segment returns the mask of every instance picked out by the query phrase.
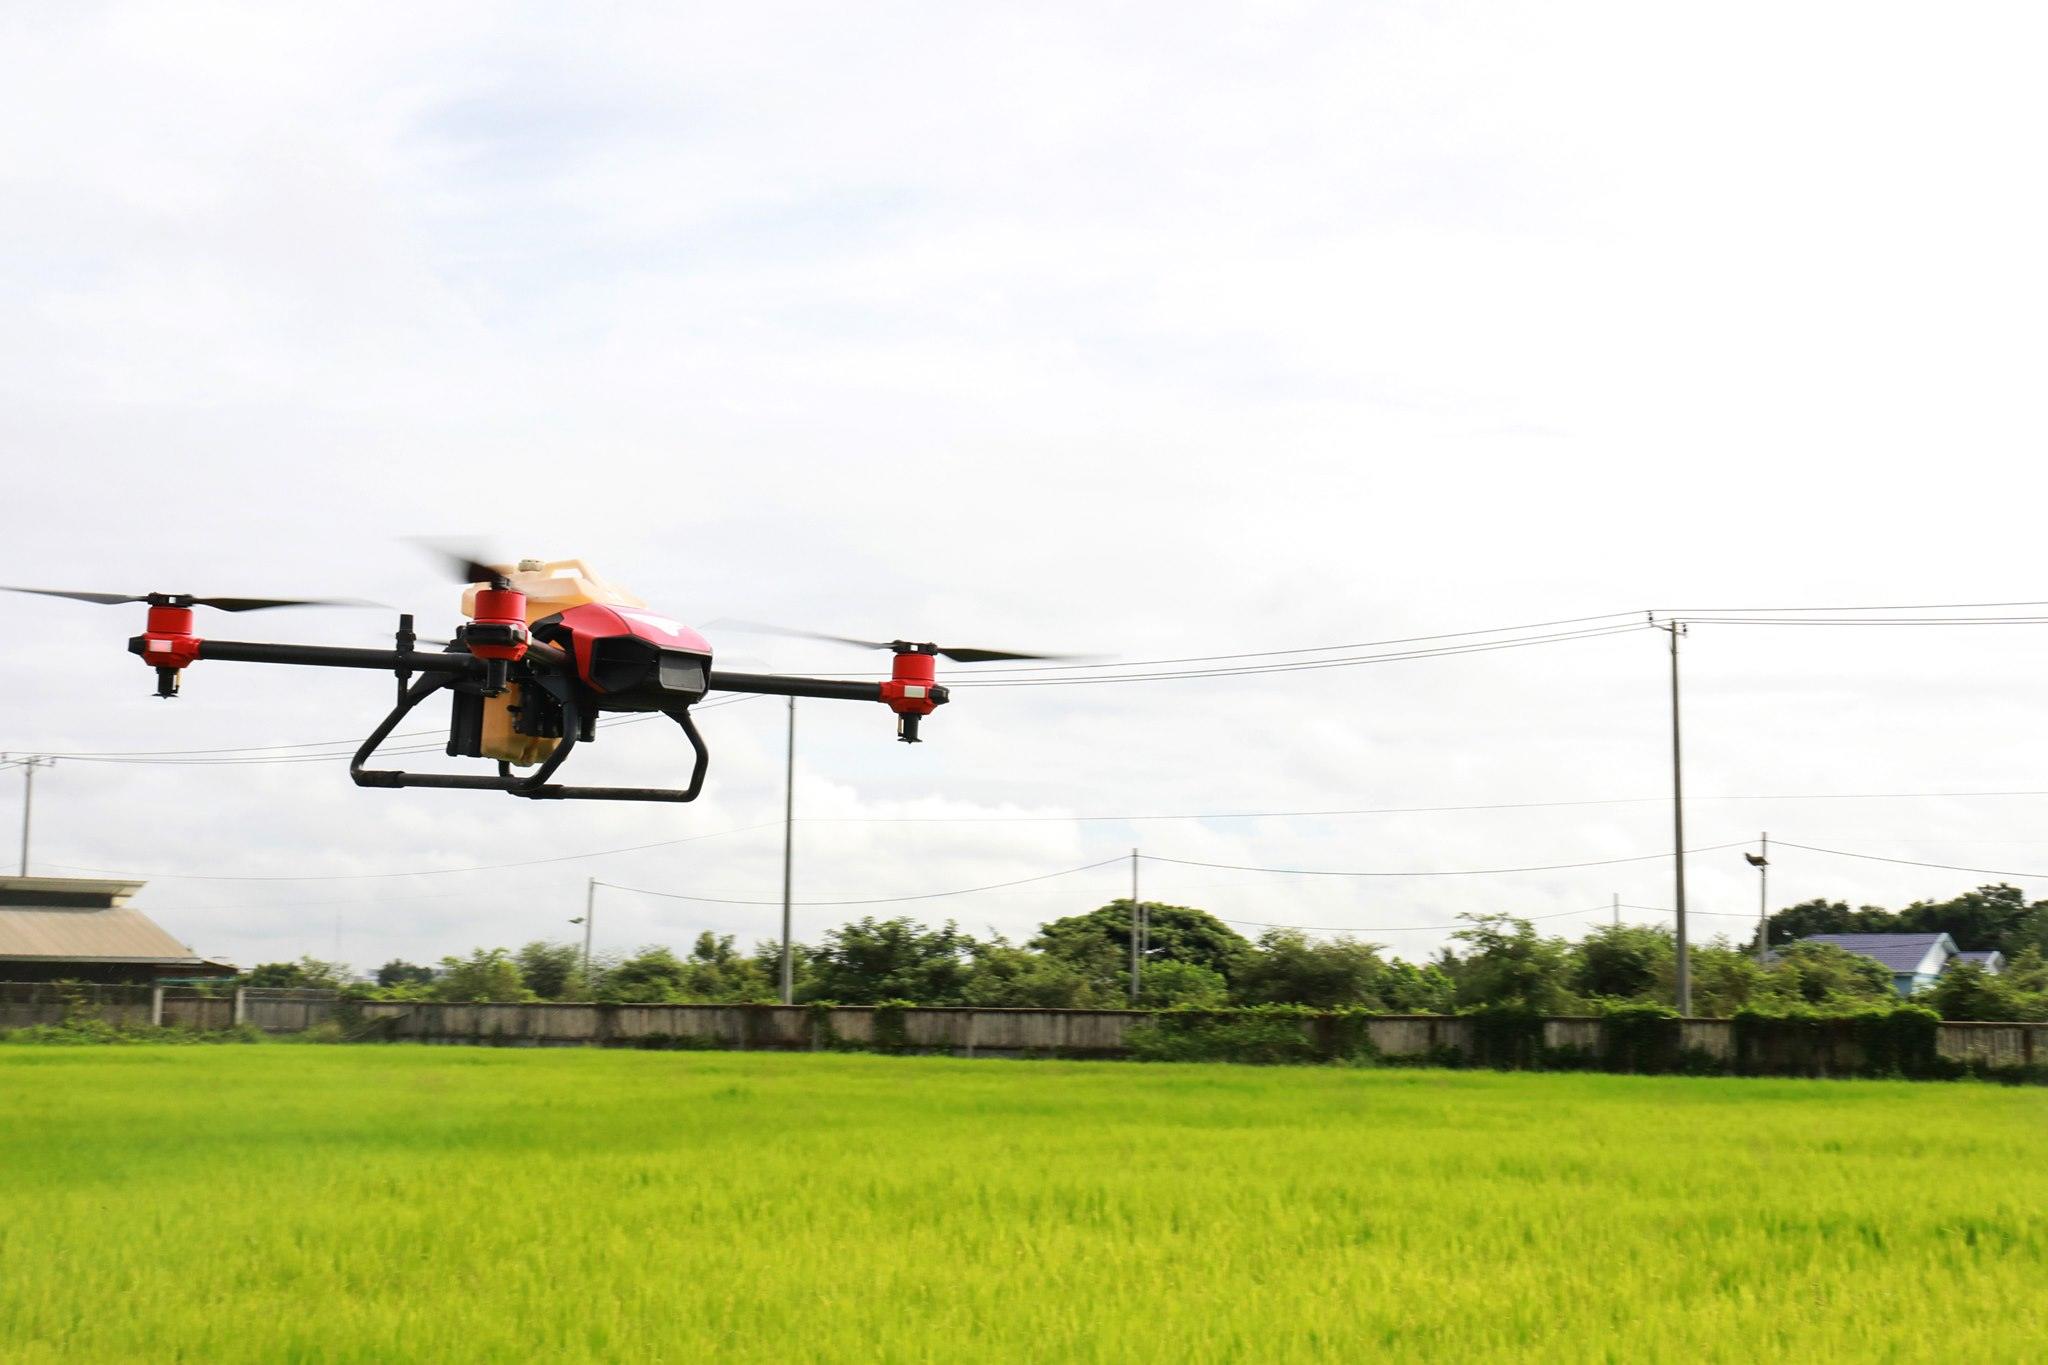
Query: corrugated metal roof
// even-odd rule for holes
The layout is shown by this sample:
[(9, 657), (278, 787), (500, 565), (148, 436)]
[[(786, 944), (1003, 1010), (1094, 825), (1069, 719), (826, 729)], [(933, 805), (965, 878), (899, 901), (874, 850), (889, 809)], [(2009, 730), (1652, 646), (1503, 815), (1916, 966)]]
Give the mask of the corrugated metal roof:
[(1875, 959), (1896, 974), (1918, 973), (1941, 939), (1948, 937), (1942, 933), (1892, 934), (1875, 933), (1825, 933), (1809, 935), (1799, 941), (1830, 944)]
[[(29, 960), (79, 960), (162, 963), (198, 963), (202, 960), (141, 912), (127, 907), (124, 902), (140, 884), (45, 878), (0, 878), (4, 888), (23, 900), (32, 891), (44, 893), (54, 904), (0, 904), (0, 959)], [(80, 894), (100, 893), (100, 905), (65, 904)]]
[(59, 907), (104, 908), (124, 906), (144, 884), (138, 881), (101, 879), (0, 876), (0, 906), (24, 906), (43, 909)]

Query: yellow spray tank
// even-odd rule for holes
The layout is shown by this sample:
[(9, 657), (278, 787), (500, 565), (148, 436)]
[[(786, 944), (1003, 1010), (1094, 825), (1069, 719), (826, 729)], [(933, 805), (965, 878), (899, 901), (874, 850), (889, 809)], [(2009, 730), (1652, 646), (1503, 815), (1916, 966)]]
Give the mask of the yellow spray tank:
[[(573, 607), (590, 604), (644, 608), (647, 604), (639, 597), (602, 579), (577, 559), (546, 561), (525, 559), (506, 575), (510, 588), (525, 594), (527, 625)], [(554, 751), (560, 740), (516, 733), (511, 709), (520, 704), (521, 686), (513, 683), (501, 696), (484, 698), (482, 756), (519, 766), (539, 764)], [(475, 616), (477, 593), (487, 585), (473, 584), (465, 590), (461, 603), (464, 617)]]

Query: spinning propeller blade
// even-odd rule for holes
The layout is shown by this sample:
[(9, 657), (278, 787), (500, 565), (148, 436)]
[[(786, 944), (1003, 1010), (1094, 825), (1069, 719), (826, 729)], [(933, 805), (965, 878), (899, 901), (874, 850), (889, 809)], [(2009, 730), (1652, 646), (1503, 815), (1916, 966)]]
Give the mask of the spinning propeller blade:
[(478, 550), (468, 543), (415, 536), (410, 542), (438, 561), (453, 579), (464, 584), (493, 583), (511, 573), (511, 566), (490, 564), (483, 561)]
[(722, 620), (712, 623), (712, 628), (723, 628), (750, 633), (766, 634), (836, 643), (864, 649), (891, 650), (914, 645), (931, 649), (940, 656), (959, 663), (971, 663), (1016, 660), (1059, 662), (1074, 662), (1089, 656), (1008, 651), (967, 647), (926, 645), (905, 640), (881, 641), (849, 637), (741, 620)]
[(364, 607), (376, 604), (354, 599), (301, 599), (234, 597), (201, 597), (182, 594), (155, 594), (127, 595), (81, 591), (57, 590), (0, 585), (0, 590), (64, 598), (98, 604), (148, 603), (178, 606), (204, 606), (227, 612), (241, 612), (288, 607), (324, 606), (331, 607)]
[(138, 603), (148, 600), (145, 596), (124, 595), (83, 591), (56, 590), (4, 585), (0, 585), (0, 590), (12, 592), (57, 597), (98, 604)]

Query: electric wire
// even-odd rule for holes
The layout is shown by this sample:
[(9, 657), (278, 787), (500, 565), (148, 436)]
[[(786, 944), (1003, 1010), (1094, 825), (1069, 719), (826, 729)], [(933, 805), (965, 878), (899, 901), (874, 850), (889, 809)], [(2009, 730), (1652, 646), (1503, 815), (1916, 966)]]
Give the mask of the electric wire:
[(279, 875), (232, 875), (135, 872), (58, 863), (44, 864), (72, 871), (92, 872), (132, 880), (171, 880), (221, 882), (295, 882), (376, 880), (500, 871), (619, 855), (780, 827), (783, 821), (773, 820), (741, 827), (630, 846), (487, 865), (388, 872)]
[[(1139, 823), (1190, 820), (1203, 821), (1482, 812), (1670, 803), (1672, 797), (1664, 795), (1626, 798), (1596, 798), (1544, 801), (1483, 803), (1431, 806), (1090, 815), (844, 816), (797, 818), (799, 824)], [(2048, 796), (2048, 788), (2005, 790), (1839, 793), (1699, 795), (1686, 797), (1688, 802), (1767, 802), (1908, 799), (1968, 799)]]
[[(1136, 855), (1141, 860), (1189, 867), (1283, 875), (1352, 878), (1450, 877), (1498, 875), (1565, 870), (1660, 860), (1674, 857), (1670, 851), (1608, 859), (1541, 865), (1469, 869), (1406, 871), (1312, 869), (1245, 865), (1185, 859), (1142, 853)], [(1752, 841), (1744, 840), (1683, 850), (1688, 855), (1748, 846)]]
[[(793, 906), (818, 907), (846, 907), (904, 903), (973, 894), (1055, 879), (1126, 862), (1126, 855), (1119, 855), (1098, 862), (993, 884), (900, 896), (788, 902)], [(770, 900), (740, 899), (700, 896), (599, 882), (599, 886), (640, 895), (708, 904), (749, 906), (780, 906), (784, 902), (779, 898)]]
[(1956, 871), (1982, 875), (2019, 878), (2025, 880), (2048, 880), (2048, 873), (2001, 870), (1923, 861), (1818, 847), (1772, 838), (1773, 849), (1782, 846), (1832, 856), (1949, 871)]
[[(140, 757), (109, 753), (94, 754), (56, 753), (46, 756), (70, 762), (88, 762), (119, 765), (160, 766), (255, 766), (283, 764), (332, 762), (352, 757), (362, 741), (354, 740), (327, 742), (328, 752), (280, 754), (249, 750), (182, 751), (195, 754), (248, 755), (239, 757)], [(445, 752), (445, 742), (384, 747), (378, 752), (385, 757)], [(611, 729), (659, 718), (657, 712), (599, 721), (600, 727)], [(691, 708), (698, 713), (760, 699), (751, 693)], [(445, 735), (445, 728), (400, 733), (413, 736)], [(290, 746), (310, 749), (316, 745)], [(181, 751), (160, 751), (168, 755)], [(280, 749), (288, 746), (267, 746)]]
[(1078, 671), (1114, 668), (1132, 669), (1335, 652), (1347, 650), (1378, 649), (1390, 646), (1551, 629), (1555, 627), (1584, 625), (1593, 622), (1626, 620), (1632, 624), (1645, 613), (1638, 610), (1607, 613), (1506, 626), (1364, 641), (1321, 647), (1301, 647), (1200, 656), (1187, 656), (1146, 660), (1118, 660), (1080, 664), (1051, 664), (1007, 666), (974, 675)]
[[(1264, 922), (1213, 916), (1223, 923), (1260, 928), (1355, 935), (1446, 930), (1455, 930), (1467, 927), (1479, 917), (1468, 917), (1465, 923), (1389, 926), (1315, 926)], [(1595, 907), (1531, 916), (1512, 916), (1532, 923), (1607, 911), (1612, 905), (1604, 903)]]
[(1433, 648), (1287, 663), (1193, 670), (1140, 672), (1101, 676), (1018, 679), (977, 675), (948, 681), (950, 688), (1006, 688), (1099, 685), (1114, 683), (1258, 676), (1356, 667), (1426, 658), (1451, 657), (1636, 633), (1655, 628), (1639, 622), (1497, 641), (1479, 642)]

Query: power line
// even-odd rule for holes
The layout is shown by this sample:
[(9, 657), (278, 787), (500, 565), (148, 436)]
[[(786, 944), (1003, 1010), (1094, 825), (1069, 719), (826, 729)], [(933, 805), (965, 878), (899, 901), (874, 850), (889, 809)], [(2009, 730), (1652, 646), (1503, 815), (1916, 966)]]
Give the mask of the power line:
[(1684, 616), (1670, 618), (1689, 624), (1715, 624), (1781, 626), (1945, 626), (2034, 625), (2048, 623), (2048, 616), (1915, 618), (1846, 618), (1796, 617), (1754, 619), (1750, 618), (1726, 618), (1706, 616)]
[(1005, 674), (1051, 672), (1078, 672), (1084, 670), (1115, 668), (1132, 669), (1321, 653), (1360, 649), (1378, 649), (1390, 646), (1550, 629), (1555, 627), (1582, 625), (1593, 622), (1626, 620), (1632, 624), (1645, 613), (1635, 610), (1505, 626), (1358, 642), (1322, 647), (1302, 647), (1201, 656), (1191, 656), (1146, 660), (1119, 660), (1097, 663), (1006, 666), (986, 672)]
[[(1277, 818), (1308, 818), (1497, 811), (1669, 803), (1669, 795), (1652, 797), (1608, 798), (1399, 807), (1286, 809), (1246, 811), (1078, 815), (852, 816), (799, 818), (797, 823), (871, 824), (1026, 823), (1135, 823), (1187, 820), (1210, 821)], [(1753, 802), (1906, 799), (1962, 799), (2048, 796), (2048, 789), (2017, 789), (2013, 790), (1711, 795), (1688, 797), (1689, 801)]]
[(1789, 613), (1822, 614), (1889, 611), (1983, 610), (2024, 607), (2048, 607), (2048, 600), (1918, 604), (1888, 604), (1857, 606), (1787, 607), (1734, 607), (1659, 609), (1659, 614), (1680, 616), (1703, 615), (1755, 615)]
[[(1124, 862), (1126, 856), (1120, 855), (1099, 862), (999, 883), (941, 891), (889, 897), (803, 901), (790, 901), (791, 906), (838, 907), (889, 904), (944, 898), (978, 893), (1055, 879)], [(707, 904), (750, 906), (779, 906), (784, 903), (780, 898), (769, 900), (737, 899), (699, 896), (598, 882), (601, 886), (630, 893)]]
[(999, 688), (1095, 685), (1126, 682), (1255, 676), (1353, 667), (1410, 660), (1473, 654), (1629, 634), (1651, 628), (1639, 622), (1505, 640), (1289, 663), (1192, 670), (1139, 672), (1104, 676), (1039, 678), (1033, 679), (990, 678), (980, 675), (949, 681), (948, 686), (956, 688)]
[[(1213, 869), (1285, 875), (1357, 878), (1442, 877), (1496, 875), (1564, 870), (1662, 860), (1674, 856), (1671, 851), (1618, 858), (1556, 864), (1472, 869), (1405, 871), (1308, 869), (1243, 865), (1182, 859), (1146, 854), (1138, 855), (1148, 861)], [(1687, 849), (1686, 853), (1700, 853), (1747, 846), (1748, 840)]]
[[(1311, 926), (1262, 922), (1214, 916), (1223, 923), (1273, 929), (1367, 935), (1383, 933), (1415, 932), (1460, 929), (1475, 921), (1469, 918), (1464, 923), (1394, 926)], [(1612, 907), (1604, 903), (1599, 906), (1535, 916), (1517, 916), (1511, 917), (1533, 923), (1594, 913), (1604, 913)]]
[(222, 882), (299, 882), (392, 879), (419, 876), (449, 875), (506, 870), (618, 855), (739, 834), (780, 826), (781, 821), (769, 821), (747, 826), (632, 846), (503, 863), (465, 867), (428, 869), (395, 872), (280, 875), (225, 875), (158, 873), (141, 873), (79, 865), (50, 864), (67, 870), (91, 872), (134, 880), (176, 880)]
[[(121, 765), (232, 766), (328, 762), (351, 757), (361, 742), (360, 738), (295, 745), (252, 746), (206, 750), (184, 750), (83, 753), (58, 753), (50, 756), (68, 760)], [(388, 756), (440, 752), (446, 747), (442, 742), (387, 748), (381, 751)], [(599, 720), (599, 726), (611, 729), (659, 718), (654, 713)], [(695, 707), (697, 713), (759, 700), (755, 695), (733, 697)], [(427, 729), (401, 733), (393, 737), (445, 736), (445, 729)], [(329, 750), (321, 753), (287, 753), (274, 751), (317, 748)]]
[(2048, 880), (2048, 873), (1999, 870), (1929, 862), (1823, 848), (1773, 839), (1774, 845), (1783, 842), (1783, 846), (1833, 856), (1942, 870), (1963, 872), (1984, 875), (2029, 879)]

